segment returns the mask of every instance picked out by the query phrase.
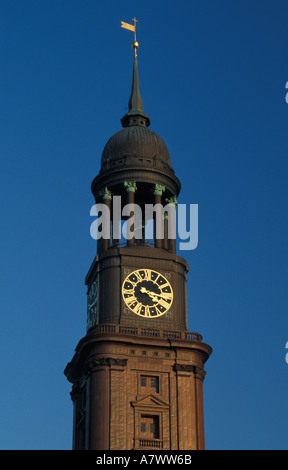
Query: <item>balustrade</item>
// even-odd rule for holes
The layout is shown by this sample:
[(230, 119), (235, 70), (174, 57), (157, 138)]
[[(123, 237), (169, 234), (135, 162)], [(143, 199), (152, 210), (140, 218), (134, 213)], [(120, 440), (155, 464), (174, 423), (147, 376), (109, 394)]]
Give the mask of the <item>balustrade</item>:
[(179, 340), (194, 341), (202, 342), (202, 336), (197, 333), (189, 331), (173, 330), (165, 330), (152, 328), (136, 327), (132, 327), (124, 325), (110, 324), (98, 324), (91, 330), (91, 334), (95, 335), (110, 334), (120, 335), (137, 336), (141, 336), (163, 338)]

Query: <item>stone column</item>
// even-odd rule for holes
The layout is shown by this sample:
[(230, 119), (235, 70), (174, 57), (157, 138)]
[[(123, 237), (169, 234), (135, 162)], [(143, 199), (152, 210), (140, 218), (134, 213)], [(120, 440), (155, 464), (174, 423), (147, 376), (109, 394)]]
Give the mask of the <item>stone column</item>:
[(169, 246), (168, 245), (168, 212), (165, 212), (164, 215), (164, 233), (163, 248), (167, 250), (168, 250)]
[(168, 210), (168, 247), (171, 252), (176, 253), (176, 211), (177, 199), (176, 195), (170, 198), (166, 198), (166, 202), (171, 206), (171, 210)]
[(197, 399), (194, 384), (194, 376), (193, 372), (195, 367), (191, 364), (185, 364), (175, 363), (174, 368), (176, 373), (177, 395), (177, 419), (178, 441), (178, 450), (198, 450), (197, 421)]
[(110, 428), (109, 424), (110, 394), (109, 368), (103, 359), (95, 360), (89, 365), (90, 371), (90, 384), (89, 391), (90, 395), (89, 400), (89, 416), (90, 420), (89, 427), (89, 443), (88, 450), (109, 450), (110, 446), (109, 440)]
[(73, 427), (72, 446), (72, 450), (76, 450), (76, 411), (78, 395), (78, 386), (75, 385), (75, 383), (72, 387), (72, 389), (71, 393), (70, 393), (73, 404)]
[[(137, 189), (136, 182), (134, 181), (125, 181), (124, 184), (125, 188), (126, 186), (127, 198), (127, 204), (131, 204), (133, 207), (135, 203), (135, 192)], [(135, 244), (135, 237), (130, 238), (132, 239), (127, 239), (127, 245), (131, 246)], [(131, 226), (131, 232), (135, 231), (134, 230), (134, 223), (132, 223)], [(132, 217), (133, 218), (134, 217), (134, 213), (135, 212), (131, 211), (130, 218)]]
[[(155, 207), (156, 211), (154, 213), (154, 246), (157, 248), (163, 248), (164, 230), (163, 224), (164, 222), (162, 218), (163, 216), (162, 206), (161, 208), (162, 200), (162, 195), (165, 190), (165, 186), (159, 185), (160, 184), (155, 184), (154, 190), (153, 195), (154, 193), (154, 205), (159, 205)], [(160, 229), (162, 230), (157, 230), (157, 225), (162, 228)]]
[(111, 205), (112, 195), (110, 191), (106, 186), (102, 191), (99, 192), (99, 196), (101, 196), (103, 200), (103, 204), (105, 204), (106, 205), (108, 209), (107, 213), (103, 211), (103, 223), (102, 232), (104, 232), (106, 238), (102, 238), (98, 240), (98, 246), (97, 250), (98, 252), (105, 251), (109, 248), (111, 239)]
[(194, 366), (194, 371), (195, 391), (196, 399), (197, 421), (197, 446), (198, 450), (205, 450), (204, 424), (204, 416), (203, 393), (203, 381), (206, 374), (204, 370)]

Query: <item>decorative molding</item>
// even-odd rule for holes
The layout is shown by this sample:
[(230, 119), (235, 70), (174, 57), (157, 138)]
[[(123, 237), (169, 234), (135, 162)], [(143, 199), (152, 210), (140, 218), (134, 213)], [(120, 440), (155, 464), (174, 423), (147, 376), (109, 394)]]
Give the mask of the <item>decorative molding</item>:
[(173, 367), (176, 372), (192, 372), (195, 376), (196, 379), (204, 380), (206, 373), (204, 370), (191, 364), (183, 364), (176, 363)]
[(77, 384), (73, 384), (72, 387), (72, 391), (70, 393), (71, 398), (72, 402), (75, 402), (77, 399), (79, 395), (79, 388)]
[(175, 365), (174, 363), (174, 370), (178, 372), (192, 372), (194, 373), (195, 368), (196, 367), (190, 364), (180, 364), (176, 363)]
[(128, 359), (122, 359), (112, 358), (106, 357), (108, 358), (103, 357), (105, 358), (101, 358), (90, 362), (89, 361), (88, 368), (90, 371), (93, 370), (98, 367), (110, 367), (112, 366), (125, 367), (127, 364)]
[(161, 412), (163, 410), (168, 410), (170, 406), (169, 403), (166, 402), (162, 400), (158, 397), (153, 394), (150, 394), (135, 401), (131, 401), (131, 405), (132, 407), (141, 409), (141, 411), (143, 411), (148, 408), (161, 408)]

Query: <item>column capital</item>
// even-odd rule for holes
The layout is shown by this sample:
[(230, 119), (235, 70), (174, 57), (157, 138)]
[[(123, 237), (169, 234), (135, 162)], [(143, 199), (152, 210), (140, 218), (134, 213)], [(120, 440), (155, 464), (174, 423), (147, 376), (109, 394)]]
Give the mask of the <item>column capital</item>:
[(161, 197), (164, 191), (165, 193), (165, 186), (159, 184), (155, 184), (153, 194), (156, 195), (161, 195)]
[(176, 206), (178, 204), (177, 200), (177, 196), (175, 195), (169, 198), (166, 198), (166, 200), (168, 203), (169, 204)]
[(135, 192), (137, 190), (136, 181), (124, 181), (124, 187), (126, 187), (126, 191), (129, 192)]
[(112, 198), (112, 194), (110, 190), (106, 187), (102, 190), (98, 192), (99, 196), (103, 198), (104, 201), (106, 199), (111, 200)]

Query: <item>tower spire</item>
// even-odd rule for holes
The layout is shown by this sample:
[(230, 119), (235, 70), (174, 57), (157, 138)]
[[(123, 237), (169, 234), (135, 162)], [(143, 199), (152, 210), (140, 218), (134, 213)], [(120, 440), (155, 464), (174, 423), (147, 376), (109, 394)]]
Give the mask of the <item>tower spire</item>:
[(134, 59), (133, 68), (132, 87), (131, 94), (129, 99), (128, 106), (129, 111), (125, 115), (121, 120), (122, 125), (123, 127), (134, 126), (143, 126), (148, 127), (150, 124), (150, 119), (148, 115), (143, 112), (143, 103), (142, 98), (140, 92), (139, 81), (138, 68), (137, 55), (137, 51), (139, 44), (136, 39), (136, 18), (133, 18), (134, 26), (127, 23), (121, 22), (121, 27), (130, 30), (134, 32), (134, 40), (132, 44), (132, 47), (134, 51)]

